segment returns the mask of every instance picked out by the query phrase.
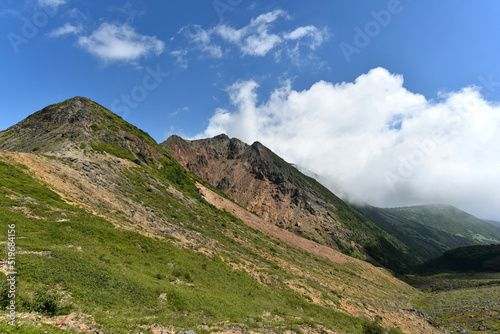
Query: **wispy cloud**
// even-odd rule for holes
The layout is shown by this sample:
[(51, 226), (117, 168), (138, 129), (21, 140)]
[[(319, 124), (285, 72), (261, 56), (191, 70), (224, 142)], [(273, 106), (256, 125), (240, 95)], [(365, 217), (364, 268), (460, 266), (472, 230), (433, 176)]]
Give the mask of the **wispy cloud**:
[(203, 29), (200, 25), (191, 25), (190, 26), (186, 26), (180, 29), (179, 33), (183, 33), (190, 43), (194, 44), (196, 48), (211, 57), (216, 58), (221, 58), (223, 54), (220, 46), (212, 42), (212, 33)]
[(128, 22), (133, 22), (135, 18), (139, 16), (143, 16), (146, 12), (144, 10), (140, 10), (134, 9), (134, 7), (130, 1), (128, 1), (119, 6), (115, 5), (111, 5), (109, 8), (109, 11), (117, 13), (119, 13), (126, 16)]
[(268, 146), (286, 159), (332, 180), (331, 189), (354, 200), (382, 206), (393, 206), (429, 203), (448, 203), (457, 206), (483, 218), (499, 217), (498, 204), (500, 200), (500, 152), (498, 144), (500, 140), (500, 105), (486, 101), (474, 86), (442, 96), (438, 101), (428, 100), (423, 96), (409, 91), (403, 87), (403, 76), (392, 74), (380, 67), (358, 77), (354, 82), (336, 84), (320, 81), (303, 91), (294, 91), (289, 81), (274, 91), (268, 99), (259, 104), (258, 85), (254, 80), (235, 83), (228, 90), (232, 105), (231, 109), (217, 109), (201, 138), (225, 133), (251, 143), (257, 140)]
[(299, 40), (305, 38), (309, 38), (309, 42), (308, 44), (310, 48), (314, 50), (314, 49), (322, 44), (328, 37), (328, 33), (326, 29), (320, 30), (314, 26), (308, 25), (310, 26), (300, 27), (291, 32), (284, 35), (284, 39), (295, 40)]
[(187, 54), (187, 50), (183, 49), (179, 50), (175, 50), (170, 52), (169, 54), (174, 57), (176, 58), (176, 64), (182, 68), (185, 69), (189, 68), (188, 67), (188, 61), (185, 57)]
[(137, 33), (129, 24), (118, 25), (107, 23), (103, 23), (100, 27), (93, 32), (90, 36), (81, 36), (78, 40), (78, 45), (99, 58), (106, 62), (115, 62), (119, 61), (126, 62), (133, 62), (142, 57), (153, 55), (159, 55), (165, 50), (165, 43), (154, 36), (148, 36)]
[(0, 9), (0, 17), (8, 16), (21, 17), (22, 15), (19, 11), (12, 8), (6, 8), (4, 9)]
[(173, 112), (168, 114), (168, 118), (169, 116), (170, 118), (175, 116), (179, 114), (180, 113), (184, 113), (188, 111), (189, 111), (190, 108), (188, 107), (182, 107), (184, 108), (180, 108)]
[(65, 25), (56, 29), (55, 29), (48, 34), (49, 37), (53, 38), (57, 38), (65, 35), (72, 34), (76, 34), (80, 33), (83, 29), (84, 28), (80, 25), (76, 26), (69, 23), (66, 23)]
[(286, 11), (280, 10), (274, 10), (251, 19), (248, 24), (240, 28), (236, 28), (227, 24), (220, 24), (211, 28), (205, 29), (198, 25), (192, 25), (184, 27), (180, 30), (189, 42), (195, 46), (195, 49), (208, 56), (215, 58), (221, 58), (227, 53), (234, 49), (238, 50), (242, 56), (247, 56), (264, 57), (274, 50), (276, 54), (293, 54), (296, 59), (300, 55), (301, 47), (305, 45), (311, 50), (313, 50), (320, 46), (328, 39), (329, 35), (327, 29), (320, 29), (312, 25), (294, 28), (291, 32), (275, 29), (276, 22), (280, 19), (292, 20)]
[(67, 0), (38, 0), (39, 7), (40, 6), (45, 6), (53, 8), (57, 8), (67, 3)]
[(222, 25), (216, 28), (216, 32), (227, 41), (236, 44), (240, 49), (243, 55), (260, 56), (264, 56), (275, 47), (282, 42), (282, 38), (278, 34), (270, 32), (270, 24), (277, 20), (280, 17), (287, 16), (285, 12), (281, 10), (278, 10), (260, 15), (256, 18), (252, 19), (248, 25), (238, 30), (236, 30), (226, 25)]
[(248, 25), (240, 29), (235, 29), (227, 25), (219, 25), (213, 31), (226, 41), (238, 46), (243, 55), (258, 56), (264, 56), (271, 50), (283, 41), (282, 37), (278, 34), (270, 32), (270, 24), (277, 20), (281, 16), (287, 16), (285, 12), (281, 10), (278, 10), (260, 15), (256, 18), (252, 19)]

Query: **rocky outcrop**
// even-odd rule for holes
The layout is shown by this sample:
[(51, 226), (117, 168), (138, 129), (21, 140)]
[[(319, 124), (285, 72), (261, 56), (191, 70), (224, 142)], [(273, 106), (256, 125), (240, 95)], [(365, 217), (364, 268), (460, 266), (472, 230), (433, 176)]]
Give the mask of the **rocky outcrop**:
[(238, 139), (222, 134), (212, 138), (192, 141), (175, 136), (171, 137), (161, 145), (187, 169), (225, 193), (248, 210), (257, 214), (272, 224), (292, 231), (302, 236), (333, 248), (350, 249), (366, 253), (360, 243), (369, 239), (365, 234), (349, 229), (339, 216), (338, 210), (348, 205), (314, 180), (304, 175), (259, 142), (248, 145)]
[(124, 158), (147, 164), (151, 157), (159, 158), (163, 156), (158, 150), (157, 144), (149, 135), (126, 122), (122, 118), (96, 103), (84, 97), (75, 97), (59, 103), (51, 105), (46, 107), (6, 130), (0, 132), (0, 150), (5, 150), (21, 152), (47, 152), (51, 153), (62, 152), (77, 149), (92, 149), (101, 152), (106, 151)]

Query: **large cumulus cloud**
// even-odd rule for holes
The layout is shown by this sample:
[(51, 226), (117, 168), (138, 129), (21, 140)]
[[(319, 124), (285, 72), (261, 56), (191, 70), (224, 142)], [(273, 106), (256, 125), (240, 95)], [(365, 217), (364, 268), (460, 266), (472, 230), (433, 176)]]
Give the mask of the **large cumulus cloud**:
[(353, 201), (364, 202), (380, 206), (393, 206), (429, 203), (449, 203), (484, 218), (500, 219), (500, 211), (497, 207), (500, 202), (500, 106), (487, 101), (481, 96), (479, 87), (470, 87), (441, 96), (436, 102), (404, 89), (402, 76), (389, 73), (386, 69), (377, 68), (357, 78), (354, 82), (334, 84), (320, 80), (305, 91), (294, 91), (289, 82), (278, 88), (263, 103), (258, 103), (258, 84), (254, 80), (238, 82), (228, 88), (232, 108), (216, 110), (206, 130), (198, 136), (210, 136), (225, 133), (250, 143), (258, 140), (286, 159), (325, 177), (329, 186), (338, 194)]

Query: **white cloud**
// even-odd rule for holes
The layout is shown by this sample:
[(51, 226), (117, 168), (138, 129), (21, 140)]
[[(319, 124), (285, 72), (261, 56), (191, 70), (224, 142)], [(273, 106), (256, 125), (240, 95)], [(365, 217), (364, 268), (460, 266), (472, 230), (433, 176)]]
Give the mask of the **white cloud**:
[(188, 107), (182, 107), (184, 108), (180, 108), (175, 111), (168, 114), (168, 118), (169, 116), (170, 118), (175, 116), (179, 114), (180, 113), (184, 113), (188, 111), (189, 111), (190, 108)]
[(289, 42), (299, 42), (306, 38), (310, 41), (306, 43), (311, 49), (315, 49), (328, 39), (328, 33), (325, 29), (321, 30), (311, 25), (303, 27), (299, 27), (289, 33), (273, 28), (279, 18), (291, 19), (284, 10), (276, 10), (262, 14), (253, 19), (245, 26), (239, 29), (226, 24), (221, 24), (209, 29), (204, 29), (198, 25), (194, 25), (183, 27), (180, 32), (184, 33), (187, 39), (196, 46), (197, 49), (210, 56), (216, 58), (221, 58), (224, 54), (222, 47), (227, 45), (228, 49), (235, 48), (240, 51), (243, 56), (257, 56), (262, 57), (267, 55), (272, 50), (276, 50), (277, 54), (286, 51), (285, 54), (289, 54), (293, 53), (296, 58), (299, 53), (299, 43), (291, 46)]
[(38, 0), (39, 7), (40, 6), (45, 6), (53, 8), (58, 8), (58, 7), (67, 3), (67, 0)]
[(268, 100), (260, 104), (257, 94), (258, 84), (254, 81), (238, 82), (228, 89), (233, 110), (217, 109), (202, 137), (213, 136), (223, 132), (251, 143), (258, 140), (289, 161), (302, 166), (331, 180), (330, 186), (337, 193), (356, 201), (361, 201), (380, 206), (392, 206), (431, 203), (446, 203), (455, 205), (480, 217), (499, 219), (500, 185), (500, 106), (483, 100), (478, 88), (470, 87), (444, 96), (438, 101), (432, 101), (403, 88), (403, 76), (391, 74), (381, 67), (358, 77), (353, 83), (332, 84), (321, 80), (305, 91), (294, 91), (288, 82), (272, 93)]
[(186, 27), (181, 28), (180, 32), (183, 33), (190, 42), (196, 45), (197, 48), (206, 53), (211, 57), (216, 58), (221, 58), (223, 54), (220, 46), (217, 45), (211, 41), (211, 33), (204, 30), (201, 26), (197, 25), (184, 26)]
[(110, 5), (109, 7), (109, 11), (117, 13), (124, 15), (128, 18), (127, 22), (133, 22), (135, 18), (139, 16), (143, 16), (146, 12), (143, 10), (136, 10), (130, 1), (128, 1), (124, 3), (119, 5)]
[(312, 26), (307, 26), (305, 27), (300, 27), (291, 32), (292, 33), (285, 34), (285, 38), (294, 40), (299, 39), (312, 33), (316, 31), (317, 29), (316, 27)]
[(69, 34), (77, 34), (81, 32), (83, 28), (82, 26), (75, 26), (69, 23), (66, 23), (65, 25), (52, 31), (47, 35), (50, 37), (55, 38), (63, 36)]
[(186, 54), (187, 56), (187, 50), (183, 49), (184, 50), (178, 50), (172, 51), (171, 50), (170, 55), (176, 58), (176, 64), (180, 66), (181, 68), (186, 69), (188, 68), (188, 63), (187, 59), (185, 59)]
[(309, 47), (314, 50), (314, 49), (322, 44), (328, 38), (328, 34), (326, 30), (321, 31), (314, 26), (309, 25), (309, 26), (300, 27), (289, 33), (284, 35), (284, 39), (296, 40), (303, 39), (301, 38), (309, 37), (310, 40)]
[(281, 42), (281, 38), (274, 34), (269, 34), (264, 30), (261, 34), (248, 36), (245, 40), (243, 45), (241, 45), (241, 50), (244, 55), (260, 56), (264, 56), (272, 49)]
[(248, 25), (240, 29), (235, 29), (227, 25), (218, 25), (213, 31), (226, 41), (234, 44), (238, 46), (243, 55), (260, 56), (264, 56), (275, 47), (282, 42), (282, 38), (277, 34), (269, 32), (269, 25), (275, 21), (281, 16), (286, 16), (285, 12), (281, 10), (276, 10), (274, 11), (259, 15), (257, 18), (253, 18)]
[(159, 55), (165, 50), (165, 44), (155, 36), (148, 36), (137, 33), (133, 28), (126, 24), (122, 25), (104, 23), (89, 36), (83, 36), (78, 39), (78, 45), (107, 62), (121, 61), (132, 62), (142, 57), (147, 56), (152, 54)]

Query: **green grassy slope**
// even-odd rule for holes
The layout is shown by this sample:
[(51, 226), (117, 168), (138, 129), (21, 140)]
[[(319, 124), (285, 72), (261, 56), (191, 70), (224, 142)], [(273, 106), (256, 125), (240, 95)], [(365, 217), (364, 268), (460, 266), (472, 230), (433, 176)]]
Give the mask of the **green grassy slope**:
[(483, 220), (489, 224), (494, 226), (500, 228), (500, 223), (499, 221), (487, 220)]
[(424, 273), (460, 272), (500, 272), (500, 245), (487, 245), (460, 247), (446, 252), (442, 255), (425, 263), (420, 269)]
[[(251, 202), (252, 194), (245, 194), (249, 178), (270, 182), (263, 187), (270, 193), (281, 194), (285, 197), (291, 194), (289, 206), (269, 212), (270, 218), (277, 212), (288, 211), (289, 217), (276, 219), (272, 223), (280, 224), (282, 220), (299, 219), (299, 223), (308, 224), (307, 219), (322, 221), (309, 230), (297, 228), (297, 222), (285, 227), (305, 238), (340, 249), (344, 254), (371, 261), (399, 273), (406, 273), (419, 263), (403, 243), (376, 225), (313, 178), (305, 175), (259, 142), (248, 145), (235, 138), (230, 138), (223, 134), (215, 137), (193, 141), (185, 141), (176, 136), (172, 136), (161, 145), (175, 157), (184, 162), (185, 166), (216, 186), (221, 183), (222, 176), (212, 177), (224, 170), (229, 183), (234, 181), (234, 187), (225, 188), (226, 195), (237, 201), (243, 197), (243, 206)], [(276, 202), (281, 200), (268, 196), (264, 201), (260, 196), (258, 201), (267, 202)], [(265, 203), (255, 211), (264, 211), (269, 210)], [(304, 217), (298, 218), (297, 211), (305, 211)], [(262, 196), (260, 189), (253, 195)]]
[[(0, 220), (6, 224), (0, 230), (0, 258), (7, 258), (8, 225), (15, 225), (17, 285), (16, 298), (17, 311), (24, 315), (35, 310), (40, 316), (19, 321), (15, 330), (2, 323), (0, 330), (15, 333), (57, 333), (57, 328), (42, 325), (42, 317), (52, 318), (72, 313), (89, 315), (94, 327), (110, 333), (148, 332), (155, 325), (175, 331), (194, 328), (198, 334), (215, 331), (226, 326), (277, 332), (288, 330), (318, 332), (326, 329), (349, 333), (362, 333), (373, 327), (380, 329), (365, 318), (375, 319), (376, 312), (391, 314), (391, 320), (384, 319), (387, 328), (400, 318), (408, 322), (398, 311), (401, 305), (411, 305), (409, 300), (418, 294), (408, 286), (396, 280), (381, 269), (376, 269), (363, 262), (333, 263), (292, 248), (248, 227), (240, 220), (206, 202), (200, 195), (194, 183), (203, 181), (183, 168), (146, 134), (104, 108), (85, 98), (75, 98), (46, 108), (0, 134), (0, 145), (8, 150), (37, 153), (0, 153)], [(7, 302), (6, 289), (3, 284), (0, 288), (0, 304)], [(6, 312), (1, 311), (0, 318), (5, 319)], [(5, 282), (4, 274), (0, 273), (0, 281)], [(25, 166), (15, 161), (27, 162)]]
[(358, 207), (360, 211), (378, 226), (400, 240), (408, 246), (412, 253), (419, 257), (420, 261), (426, 261), (432, 258), (439, 256), (448, 250), (469, 245), (481, 244), (500, 243), (500, 229), (490, 225), (479, 219), (451, 206), (443, 205), (429, 205), (410, 207), (386, 209), (371, 207)]
[[(183, 328), (199, 325), (203, 322), (214, 324), (221, 321), (244, 322), (247, 317), (260, 319), (266, 309), (286, 317), (288, 327), (295, 324), (293, 316), (300, 316), (303, 322), (317, 322), (354, 332), (361, 332), (362, 320), (311, 304), (297, 293), (279, 284), (278, 288), (259, 283), (245, 272), (233, 270), (217, 255), (210, 257), (186, 248), (180, 248), (171, 242), (152, 239), (137, 233), (119, 230), (105, 219), (92, 215), (77, 207), (66, 204), (58, 195), (29, 176), (22, 167), (0, 162), (0, 219), (8, 224), (16, 224), (17, 248), (26, 252), (16, 257), (19, 284), (17, 302), (21, 311), (31, 311), (35, 306), (32, 301), (34, 292), (43, 289), (56, 293), (69, 292), (71, 296), (66, 304), (57, 309), (55, 313), (67, 313), (77, 311), (95, 315), (98, 323), (106, 330), (116, 332), (126, 332), (149, 319), (163, 325), (176, 325)], [(208, 205), (201, 205), (195, 212), (203, 217), (199, 223), (216, 234), (222, 223), (228, 229), (244, 228), (240, 222)], [(221, 232), (218, 239), (229, 247), (245, 251)], [(12, 207), (26, 207), (36, 218), (29, 218)], [(261, 235), (252, 238), (255, 245), (272, 242)], [(7, 240), (7, 229), (1, 229), (0, 236), (1, 241)], [(162, 303), (158, 297), (165, 292), (168, 302)], [(268, 267), (269, 272), (281, 273), (276, 269)], [(70, 219), (61, 221), (61, 213)], [(32, 252), (49, 252), (43, 256)], [(6, 256), (4, 247), (0, 256)], [(171, 284), (177, 280), (184, 284)], [(26, 200), (29, 196), (37, 201)], [(184, 316), (185, 310), (189, 313), (189, 317)], [(185, 222), (186, 217), (178, 217)]]
[(429, 293), (417, 301), (418, 307), (437, 321), (442, 326), (452, 332), (496, 334), (500, 332), (499, 314), (500, 310), (500, 273), (450, 273), (411, 278), (411, 284)]

